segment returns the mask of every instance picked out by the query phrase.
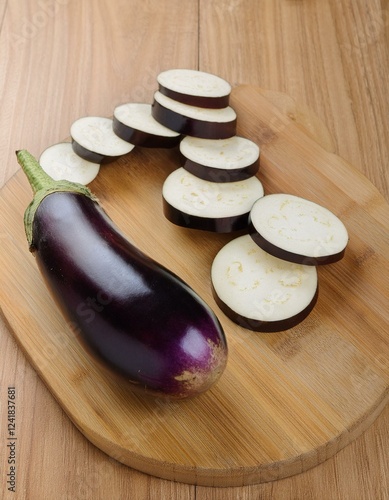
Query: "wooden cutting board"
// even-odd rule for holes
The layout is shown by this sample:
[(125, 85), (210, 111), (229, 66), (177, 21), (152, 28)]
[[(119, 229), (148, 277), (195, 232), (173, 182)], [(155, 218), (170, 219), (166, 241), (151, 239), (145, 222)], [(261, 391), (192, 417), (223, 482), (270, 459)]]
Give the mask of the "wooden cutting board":
[(25, 239), (22, 219), (24, 210), (31, 198), (31, 189), (20, 170), (0, 192), (1, 235), (0, 256), (1, 273), (0, 288), (1, 308), (12, 332), (40, 376), (72, 421), (89, 440), (110, 456), (138, 470), (160, 477), (200, 485), (235, 486), (280, 479), (306, 470), (326, 460), (362, 433), (376, 418), (387, 402), (389, 381), (389, 279), (389, 207), (373, 185), (353, 167), (331, 152), (332, 146), (326, 130), (311, 112), (295, 106), (290, 98), (247, 85), (234, 88), (231, 102), (238, 114), (238, 133), (261, 145), (261, 165), (259, 176), (267, 193), (288, 192), (308, 198), (329, 208), (341, 218), (349, 230), (350, 242), (344, 260), (319, 269), (320, 293), (317, 307), (303, 323), (286, 332), (271, 334), (254, 333), (236, 326), (219, 311), (210, 293), (210, 265), (217, 251), (234, 236), (192, 231), (174, 226), (163, 217), (161, 206), (161, 188), (164, 178), (181, 164), (176, 150), (136, 150), (115, 163), (102, 167), (99, 176), (90, 186), (114, 221), (139, 248), (180, 275), (213, 307), (225, 328), (230, 350), (227, 370), (214, 388), (194, 400), (175, 402), (137, 396), (101, 371), (81, 348), (55, 306), (42, 281)]

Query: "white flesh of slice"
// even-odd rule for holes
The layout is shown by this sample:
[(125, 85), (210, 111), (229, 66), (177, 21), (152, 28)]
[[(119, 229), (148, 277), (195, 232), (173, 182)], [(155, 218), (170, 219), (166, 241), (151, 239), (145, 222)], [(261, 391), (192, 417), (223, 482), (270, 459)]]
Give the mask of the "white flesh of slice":
[(198, 138), (187, 136), (180, 142), (180, 150), (184, 157), (192, 161), (204, 166), (226, 170), (243, 168), (251, 165), (259, 159), (260, 150), (257, 144), (250, 140), (242, 137), (236, 136), (226, 139), (221, 139), (215, 140)]
[(263, 196), (264, 192), (261, 182), (255, 177), (240, 181), (228, 183), (218, 183), (206, 181), (201, 179), (182, 168), (178, 168), (169, 175), (166, 179), (163, 186), (163, 197), (170, 205), (184, 213), (201, 217), (218, 218), (234, 216), (249, 213), (254, 202), (259, 198)]
[(214, 123), (226, 123), (234, 121), (236, 118), (236, 113), (230, 106), (219, 109), (211, 109), (188, 105), (169, 98), (158, 91), (154, 95), (154, 99), (162, 106), (180, 115), (197, 120)]
[(179, 93), (195, 96), (210, 97), (218, 97), (227, 96), (231, 91), (231, 87), (229, 83), (218, 76), (204, 72), (186, 69), (173, 69), (162, 72), (156, 77), (159, 84), (166, 88)]
[(73, 139), (83, 147), (89, 150), (102, 155), (114, 157), (124, 155), (130, 152), (135, 146), (118, 137), (113, 131), (112, 125), (113, 121), (109, 118), (99, 117), (82, 117), (72, 124), (70, 132)]
[(39, 162), (45, 172), (55, 180), (66, 180), (86, 185), (93, 181), (99, 172), (100, 165), (95, 163), (90, 162), (81, 158), (73, 151), (71, 143), (59, 143), (49, 147), (45, 150), (44, 150), (39, 159)]
[(123, 124), (136, 130), (139, 130), (154, 135), (165, 137), (178, 137), (180, 134), (162, 125), (153, 118), (151, 114), (151, 104), (143, 103), (127, 103), (116, 107), (114, 111), (114, 116)]
[(315, 203), (300, 197), (288, 194), (279, 193), (268, 195), (255, 203), (250, 214), (253, 225), (257, 232), (266, 240), (277, 247), (292, 253), (309, 257), (322, 257), (336, 254), (344, 250), (348, 242), (348, 232), (344, 225), (337, 216), (327, 209)]
[(284, 320), (293, 317), (308, 307), (315, 295), (318, 281), (316, 267), (291, 263), (275, 257), (262, 250), (252, 239), (249, 235), (244, 235), (229, 242), (219, 251), (213, 262), (211, 270), (211, 277), (214, 289), (218, 297), (231, 309), (236, 313), (248, 319), (270, 322)]

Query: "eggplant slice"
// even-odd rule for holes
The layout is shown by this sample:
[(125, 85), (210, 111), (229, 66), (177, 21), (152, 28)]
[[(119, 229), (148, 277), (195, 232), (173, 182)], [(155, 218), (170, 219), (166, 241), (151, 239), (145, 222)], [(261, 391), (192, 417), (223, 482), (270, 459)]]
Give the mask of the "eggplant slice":
[(55, 180), (66, 180), (80, 184), (87, 185), (93, 181), (98, 174), (100, 169), (100, 165), (86, 160), (74, 153), (71, 142), (64, 142), (52, 145), (44, 150), (39, 158), (39, 162), (43, 170)]
[(135, 146), (123, 140), (116, 135), (113, 130), (113, 120), (109, 118), (91, 116), (93, 117), (83, 117), (75, 121), (71, 126), (70, 135), (71, 133), (73, 151), (78, 155), (88, 161), (96, 163), (108, 163), (132, 151)]
[(263, 186), (256, 176), (242, 181), (226, 183), (218, 183), (206, 181), (201, 179), (182, 168), (178, 168), (167, 177), (164, 183), (162, 193), (164, 214), (168, 220), (177, 225), (189, 228), (226, 233), (248, 228), (249, 214), (252, 206), (257, 199), (264, 195)]
[(250, 233), (252, 238), (262, 249), (276, 257), (292, 262), (308, 265), (319, 265), (328, 264), (339, 261), (344, 255), (349, 240), (347, 229), (337, 216), (327, 209), (313, 202), (297, 196), (281, 193), (266, 195), (261, 199), (256, 201), (252, 208), (250, 215)]
[(256, 245), (249, 235), (243, 235), (227, 243), (218, 253), (214, 259), (211, 270), (212, 287), (215, 300), (219, 307), (232, 321), (245, 328), (260, 332), (273, 332), (286, 330), (295, 326), (306, 318), (315, 306), (318, 296), (318, 280), (316, 267), (292, 263), (277, 258), (269, 254)]
[(237, 117), (235, 112), (230, 106), (220, 109), (210, 109), (188, 105), (172, 99), (157, 91), (154, 95), (154, 100), (152, 106), (152, 115), (154, 119), (166, 127), (178, 133), (195, 137), (210, 139), (223, 139), (236, 135), (236, 129)]
[(188, 69), (172, 69), (160, 73), (157, 77), (160, 92), (165, 95), (175, 100), (189, 105), (207, 108), (223, 108), (228, 106), (231, 87), (229, 83), (223, 79), (215, 75), (209, 73)]
[(234, 136), (230, 138), (216, 140), (204, 139), (187, 136), (180, 142), (180, 151), (185, 160), (183, 167), (190, 172), (200, 178), (213, 182), (233, 182), (243, 180), (253, 176), (259, 171), (259, 162), (260, 150), (259, 146), (250, 140), (239, 136)]
[(155, 148), (171, 148), (177, 146), (181, 139), (181, 135), (162, 125), (155, 120), (151, 114), (151, 104), (143, 103), (128, 103), (117, 106), (114, 110), (113, 123), (113, 130), (118, 137), (136, 146)]

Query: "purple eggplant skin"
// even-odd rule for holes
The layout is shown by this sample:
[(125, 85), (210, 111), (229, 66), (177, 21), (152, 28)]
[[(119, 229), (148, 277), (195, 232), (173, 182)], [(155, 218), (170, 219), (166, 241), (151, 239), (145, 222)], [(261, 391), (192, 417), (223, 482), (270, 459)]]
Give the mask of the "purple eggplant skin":
[(226, 339), (220, 322), (209, 307), (183, 280), (136, 248), (120, 231), (95, 199), (79, 192), (51, 191), (40, 201), (33, 214), (29, 249), (33, 252), (40, 271), (52, 295), (72, 329), (76, 331), (81, 342), (100, 364), (142, 392), (154, 395), (179, 399), (195, 396), (209, 389), (219, 378), (225, 369), (228, 351)]
[(223, 169), (205, 166), (193, 161), (189, 159), (185, 159), (182, 163), (183, 168), (184, 168), (195, 176), (210, 182), (225, 183), (245, 180), (256, 175), (259, 169), (259, 162), (258, 160), (246, 167), (233, 169)]
[(159, 84), (159, 92), (172, 99), (182, 103), (194, 106), (199, 107), (214, 109), (218, 109), (226, 107), (229, 105), (229, 94), (217, 97), (201, 96), (187, 94), (172, 90)]
[(187, 135), (207, 139), (224, 139), (232, 137), (236, 135), (237, 127), (237, 119), (227, 122), (212, 122), (195, 119), (182, 115), (163, 106), (158, 102), (154, 100), (151, 111), (154, 119), (166, 127), (183, 135)]
[(113, 117), (113, 130), (116, 135), (122, 139), (138, 147), (155, 148), (173, 148), (177, 146), (182, 139), (181, 135), (171, 137), (169, 136), (159, 136), (130, 127), (122, 123), (115, 117)]
[(249, 212), (237, 215), (217, 218), (209, 217), (203, 217), (186, 213), (171, 205), (170, 203), (163, 199), (163, 212), (166, 218), (172, 223), (178, 226), (186, 228), (218, 233), (231, 233), (243, 230), (247, 230), (249, 217)]

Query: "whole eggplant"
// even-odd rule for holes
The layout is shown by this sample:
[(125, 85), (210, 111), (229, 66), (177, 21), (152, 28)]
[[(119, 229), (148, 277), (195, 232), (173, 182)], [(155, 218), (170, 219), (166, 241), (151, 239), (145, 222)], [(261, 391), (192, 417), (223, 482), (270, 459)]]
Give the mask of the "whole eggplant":
[(35, 195), (25, 214), (25, 228), (28, 241), (47, 286), (69, 324), (94, 358), (111, 371), (131, 383), (143, 392), (182, 399), (204, 392), (219, 379), (227, 363), (227, 344), (223, 330), (217, 318), (205, 302), (179, 277), (141, 252), (119, 231), (87, 187), (65, 181), (53, 181), (26, 150), (17, 151), (18, 160), (29, 180)]

